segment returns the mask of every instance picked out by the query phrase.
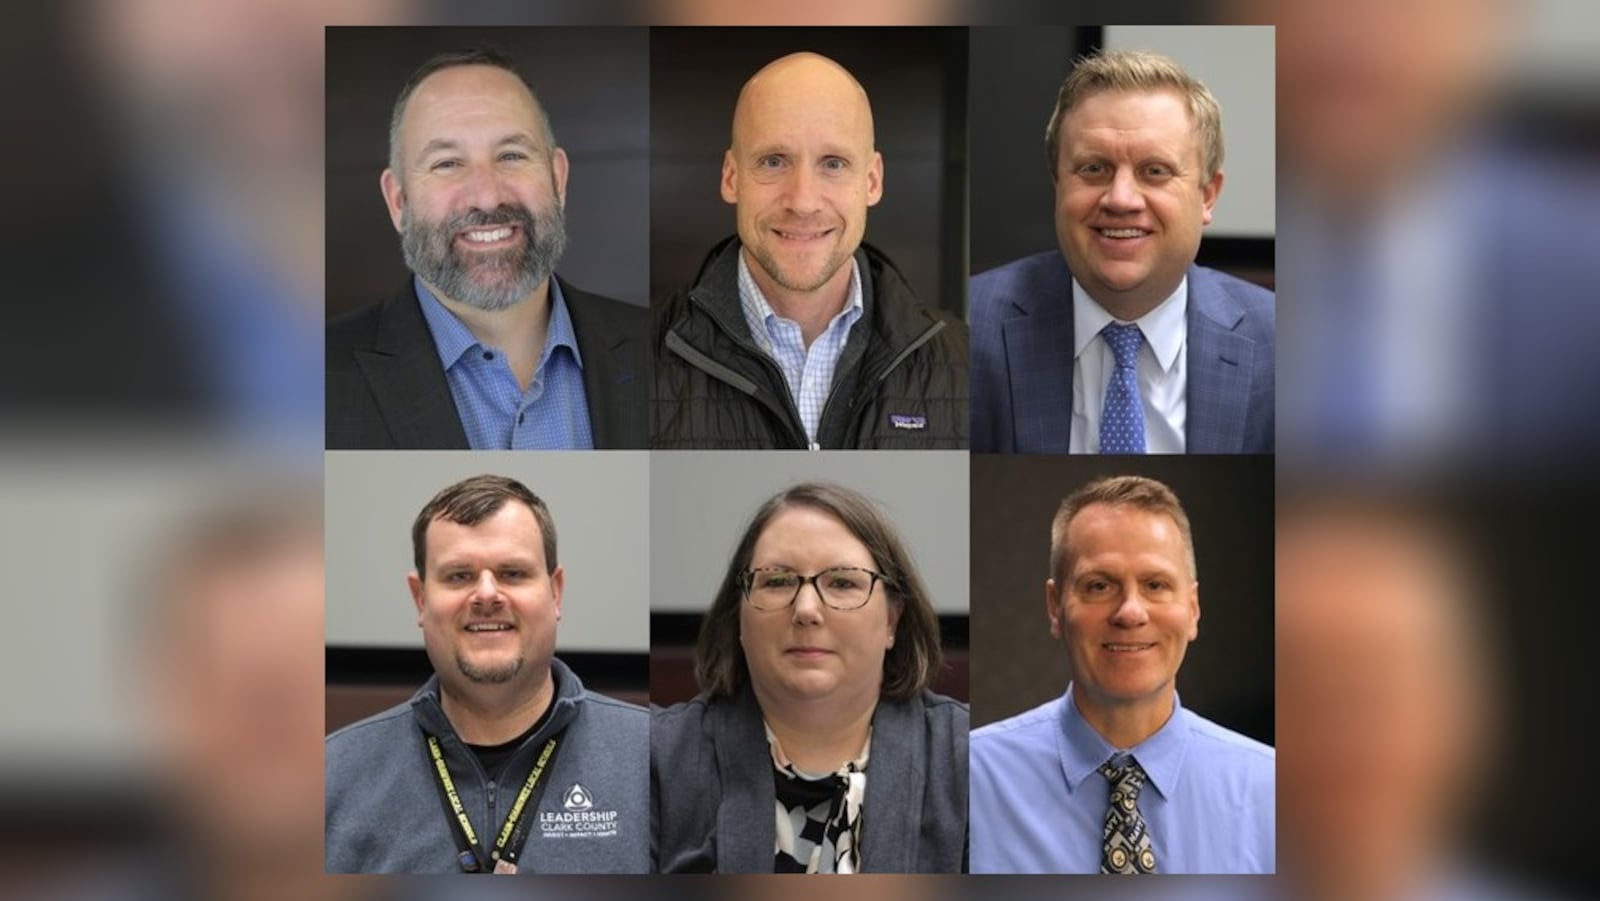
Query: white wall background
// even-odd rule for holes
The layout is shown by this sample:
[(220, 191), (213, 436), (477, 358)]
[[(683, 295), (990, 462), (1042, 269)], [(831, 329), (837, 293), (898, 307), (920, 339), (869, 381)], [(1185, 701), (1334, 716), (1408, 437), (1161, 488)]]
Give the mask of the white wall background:
[(1271, 237), (1275, 235), (1275, 29), (1271, 26), (1135, 26), (1105, 26), (1103, 41), (1105, 49), (1140, 49), (1157, 51), (1172, 57), (1213, 92), (1222, 107), (1225, 181), (1213, 221), (1205, 234), (1222, 237)]
[(552, 452), (358, 451), (326, 453), (325, 473), (327, 573), (326, 643), (349, 646), (423, 647), (405, 577), (413, 569), (410, 527), (417, 513), (435, 493), (456, 480), (488, 472), (519, 479), (546, 503), (556, 525), (559, 563), (566, 569), (566, 585), (556, 651), (648, 652), (649, 642), (649, 454), (643, 451)]
[(708, 609), (742, 531), (763, 501), (790, 486), (806, 480), (828, 480), (852, 488), (876, 502), (899, 531), (930, 593), (937, 613), (966, 614), (969, 595), (969, 473), (965, 451), (855, 452), (757, 451), (753, 452), (657, 452), (651, 458), (652, 606), (653, 611), (703, 613)]

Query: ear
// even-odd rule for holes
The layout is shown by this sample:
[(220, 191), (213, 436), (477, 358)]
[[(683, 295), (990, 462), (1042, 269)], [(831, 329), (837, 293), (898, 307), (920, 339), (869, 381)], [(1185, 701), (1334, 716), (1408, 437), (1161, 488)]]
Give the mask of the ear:
[(1191, 587), (1191, 596), (1192, 622), (1188, 637), (1191, 642), (1198, 638), (1198, 624), (1200, 617), (1200, 608), (1199, 585), (1196, 581)]
[(899, 620), (904, 606), (898, 599), (894, 599), (887, 605), (887, 623), (888, 627), (885, 647), (888, 648), (893, 646)]
[(1207, 183), (1202, 184), (1203, 215), (1202, 220), (1203, 225), (1208, 225), (1212, 222), (1214, 206), (1220, 194), (1224, 180), (1224, 172), (1219, 169)]
[(550, 575), (551, 588), (555, 611), (555, 617), (558, 622), (561, 615), (561, 604), (564, 591), (564, 567), (558, 566)]
[(552, 166), (555, 191), (561, 205), (564, 209), (566, 202), (566, 195), (569, 170), (569, 161), (564, 149), (557, 147), (552, 157)]
[(1062, 628), (1059, 591), (1054, 579), (1047, 579), (1045, 586), (1045, 601), (1046, 611), (1052, 637), (1059, 639), (1062, 635)]
[(418, 625), (421, 626), (423, 610), (425, 605), (422, 588), (422, 581), (417, 571), (411, 571), (407, 576), (407, 584), (413, 599), (418, 616)]
[(883, 163), (881, 153), (874, 150), (872, 162), (868, 170), (867, 206), (874, 206), (882, 199), (884, 180)]
[(393, 226), (397, 232), (401, 231), (402, 214), (404, 207), (404, 192), (399, 178), (391, 168), (385, 168), (380, 176), (380, 188), (390, 215)]
[(722, 169), (720, 191), (722, 199), (729, 204), (737, 204), (737, 168), (732, 147), (725, 151)]

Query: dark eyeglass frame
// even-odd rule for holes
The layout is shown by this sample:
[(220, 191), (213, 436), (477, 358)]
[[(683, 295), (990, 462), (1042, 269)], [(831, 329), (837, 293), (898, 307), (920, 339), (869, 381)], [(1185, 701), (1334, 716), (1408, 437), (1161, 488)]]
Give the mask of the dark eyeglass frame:
[[(889, 589), (894, 588), (893, 583), (885, 574), (863, 567), (840, 566), (827, 568), (809, 576), (781, 567), (762, 567), (744, 571), (741, 581), (742, 594), (745, 600), (758, 610), (769, 612), (787, 609), (795, 604), (802, 590), (809, 584), (815, 589), (823, 604), (830, 609), (844, 611), (860, 609), (868, 604), (878, 583), (882, 583)], [(839, 606), (831, 601), (828, 593), (817, 580), (824, 575), (839, 571), (864, 573), (870, 576), (871, 580), (862, 602), (853, 606)], [(775, 607), (761, 607), (756, 605), (752, 595), (753, 583), (758, 574), (769, 572), (792, 576), (797, 580), (793, 594), (785, 604)]]

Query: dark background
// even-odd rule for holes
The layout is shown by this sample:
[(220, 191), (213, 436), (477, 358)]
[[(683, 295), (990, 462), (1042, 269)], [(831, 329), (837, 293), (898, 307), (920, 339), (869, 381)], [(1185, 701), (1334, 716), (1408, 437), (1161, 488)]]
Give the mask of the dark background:
[[(974, 27), (970, 29), (970, 126), (971, 244), (970, 271), (973, 276), (1011, 261), (1058, 247), (1053, 218), (1054, 193), (1043, 136), (1060, 87), (1075, 59), (1099, 49), (1104, 29), (1099, 26), (1037, 26), (1027, 27)], [(1273, 238), (1220, 237), (1207, 230), (1196, 261), (1273, 289), (1275, 283)]]
[(1272, 456), (1154, 456), (1142, 457), (973, 455), (971, 459), (971, 706), (973, 728), (1016, 714), (1062, 695), (1071, 676), (1066, 648), (1050, 634), (1044, 606), (1044, 583), (1049, 576), (1050, 526), (1060, 502), (1080, 485), (1100, 476), (1131, 474), (1159, 479), (1175, 491), (1191, 522), (1200, 581), (1200, 637), (1190, 645), (1177, 679), (1182, 703), (1199, 714), (1267, 744), (1274, 744), (1274, 477)]
[(389, 121), (395, 99), (413, 70), (436, 52), (490, 45), (510, 54), (545, 106), (557, 141), (570, 158), (567, 206), (568, 247), (556, 271), (582, 289), (643, 305), (649, 264), (645, 215), (649, 198), (648, 36), (644, 28), (505, 27), (489, 28), (329, 28), (326, 40), (326, 131), (327, 313), (329, 317), (381, 300), (405, 284), (409, 274), (377, 183), (387, 163)]
[(884, 251), (900, 267), (921, 301), (964, 318), (966, 266), (966, 30), (958, 28), (672, 28), (651, 31), (651, 256), (650, 295), (658, 299), (691, 283), (709, 249), (736, 230), (734, 207), (722, 201), (719, 191), (722, 159), (729, 146), (734, 106), (743, 83), (767, 63), (790, 53), (809, 50), (828, 56), (847, 68), (865, 88), (873, 108), (876, 144), (884, 159), (884, 193), (879, 205), (869, 208), (864, 240)]

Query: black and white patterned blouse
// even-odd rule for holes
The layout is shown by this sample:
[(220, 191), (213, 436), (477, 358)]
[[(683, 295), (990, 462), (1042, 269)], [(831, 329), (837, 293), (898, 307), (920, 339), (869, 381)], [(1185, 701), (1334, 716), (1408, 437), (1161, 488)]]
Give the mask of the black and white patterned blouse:
[(871, 741), (870, 732), (859, 756), (832, 773), (814, 774), (800, 771), (787, 759), (769, 726), (766, 731), (773, 762), (776, 794), (776, 832), (774, 873), (854, 873), (859, 871), (862, 827), (861, 815), (864, 798)]

